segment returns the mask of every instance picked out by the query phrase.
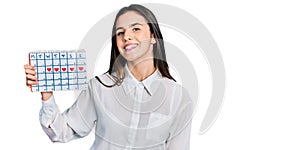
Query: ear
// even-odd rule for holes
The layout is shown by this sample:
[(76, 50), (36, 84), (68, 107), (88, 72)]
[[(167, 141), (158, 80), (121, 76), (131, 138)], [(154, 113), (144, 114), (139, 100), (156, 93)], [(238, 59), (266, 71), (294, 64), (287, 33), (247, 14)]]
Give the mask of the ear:
[(151, 44), (155, 44), (156, 43), (156, 39), (152, 37), (151, 40)]
[(155, 44), (156, 43), (156, 39), (154, 38), (154, 34), (152, 32), (151, 37), (151, 44)]

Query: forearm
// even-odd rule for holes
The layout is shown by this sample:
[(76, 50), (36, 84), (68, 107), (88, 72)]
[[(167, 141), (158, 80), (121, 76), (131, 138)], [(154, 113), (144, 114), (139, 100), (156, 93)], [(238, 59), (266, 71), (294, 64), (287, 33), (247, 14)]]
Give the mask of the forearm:
[[(56, 104), (51, 92), (51, 96), (49, 98), (45, 97), (43, 98), (47, 98), (46, 101), (43, 101), (43, 105), (40, 111), (40, 122), (43, 129), (50, 139), (54, 142), (67, 142), (75, 138), (76, 136), (76, 134), (68, 124), (66, 123), (65, 118), (60, 112), (57, 105)], [(48, 95), (43, 95), (46, 96), (50, 96)]]

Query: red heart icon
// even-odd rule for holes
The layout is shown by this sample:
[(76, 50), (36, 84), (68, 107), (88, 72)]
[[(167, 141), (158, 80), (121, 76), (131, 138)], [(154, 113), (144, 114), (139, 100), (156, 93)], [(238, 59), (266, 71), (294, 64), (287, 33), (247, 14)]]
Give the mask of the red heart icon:
[(47, 71), (50, 72), (51, 70), (51, 68), (47, 68)]
[(54, 69), (57, 73), (59, 70), (59, 68), (54, 68)]
[(71, 66), (70, 71), (74, 71), (74, 67), (72, 67)]
[(85, 67), (79, 67), (79, 69), (81, 72), (84, 68)]
[(62, 71), (66, 71), (66, 68), (62, 68)]

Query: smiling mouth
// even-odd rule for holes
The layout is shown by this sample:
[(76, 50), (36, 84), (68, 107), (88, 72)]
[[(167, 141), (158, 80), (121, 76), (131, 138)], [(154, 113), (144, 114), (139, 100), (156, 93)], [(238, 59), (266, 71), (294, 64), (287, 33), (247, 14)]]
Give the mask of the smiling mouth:
[(132, 43), (134, 44), (126, 44), (124, 47), (125, 52), (131, 51), (131, 50), (135, 49), (138, 45), (137, 43)]

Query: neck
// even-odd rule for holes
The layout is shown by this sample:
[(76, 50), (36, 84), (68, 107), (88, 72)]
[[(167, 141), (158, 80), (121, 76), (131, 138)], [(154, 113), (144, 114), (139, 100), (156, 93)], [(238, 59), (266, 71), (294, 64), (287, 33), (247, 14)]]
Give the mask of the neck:
[(148, 77), (155, 72), (155, 69), (153, 59), (149, 59), (138, 63), (130, 62), (126, 63), (128, 64), (128, 67), (133, 76), (139, 81), (142, 81)]

